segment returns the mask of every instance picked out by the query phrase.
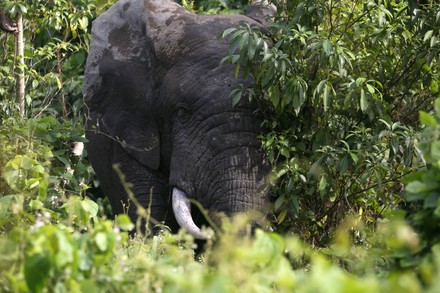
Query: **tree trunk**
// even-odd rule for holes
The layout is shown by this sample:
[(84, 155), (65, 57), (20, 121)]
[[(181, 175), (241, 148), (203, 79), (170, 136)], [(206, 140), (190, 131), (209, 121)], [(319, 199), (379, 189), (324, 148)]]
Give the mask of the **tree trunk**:
[(23, 29), (23, 19), (22, 14), (19, 14), (17, 18), (17, 28), (18, 32), (15, 38), (16, 42), (15, 47), (15, 55), (17, 59), (17, 67), (18, 73), (16, 79), (16, 98), (19, 105), (19, 113), (21, 117), (25, 117), (25, 90), (24, 69), (25, 65), (24, 60), (24, 52)]

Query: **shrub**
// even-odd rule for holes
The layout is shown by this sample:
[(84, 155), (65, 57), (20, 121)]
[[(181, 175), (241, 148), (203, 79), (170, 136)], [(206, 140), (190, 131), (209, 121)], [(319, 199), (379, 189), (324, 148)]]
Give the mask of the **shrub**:
[(50, 116), (44, 118), (24, 120), (17, 120), (13, 118), (5, 119), (0, 126), (0, 139), (3, 143), (0, 150), (0, 171), (2, 175), (0, 179), (0, 231), (10, 230), (11, 225), (17, 225), (19, 221), (27, 227), (36, 221), (35, 215), (42, 219), (48, 217), (50, 221), (59, 221), (60, 219), (54, 211), (64, 208), (63, 204), (69, 196), (85, 196), (85, 191), (91, 183), (93, 172), (87, 161), (81, 156), (73, 156), (71, 144), (75, 142), (84, 142), (83, 129), (80, 123), (69, 120), (62, 123)]
[(415, 8), (405, 1), (394, 2), (386, 1), (273, 1), (279, 9), (265, 35), (259, 29), (245, 24), (225, 31), (221, 37), (230, 39), (230, 49), (224, 61), (236, 64), (236, 74), (251, 74), (255, 85), (249, 89), (237, 88), (232, 94), (232, 104), (236, 103), (244, 95), (259, 102), (266, 118), (264, 125), (268, 131), (261, 139), (273, 166), (273, 200), (276, 219), (274, 225), (278, 231), (295, 231), (317, 245), (325, 245), (329, 241), (334, 230), (348, 214), (359, 215), (365, 223), (373, 224), (387, 212), (399, 206), (403, 202), (401, 178), (423, 166), (424, 162), (415, 143), (418, 138), (417, 111), (430, 108), (433, 100), (438, 93), (439, 73), (438, 60), (440, 46), (434, 27), (439, 28), (438, 4), (433, 2)]

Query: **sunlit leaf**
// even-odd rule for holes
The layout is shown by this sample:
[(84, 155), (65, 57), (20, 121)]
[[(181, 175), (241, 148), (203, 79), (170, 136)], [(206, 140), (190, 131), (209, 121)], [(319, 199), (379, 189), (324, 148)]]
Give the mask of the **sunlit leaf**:
[(281, 214), (278, 214), (277, 218), (278, 224), (282, 223), (285, 219), (287, 215), (288, 210), (286, 209), (283, 210), (279, 213)]
[(424, 42), (428, 40), (432, 37), (434, 31), (432, 30), (428, 30), (425, 34), (423, 39), (423, 43)]
[(99, 249), (102, 252), (106, 251), (108, 247), (108, 240), (106, 234), (102, 232), (98, 232), (94, 237), (94, 238), (96, 245)]
[(434, 127), (437, 125), (437, 122), (435, 118), (429, 114), (423, 111), (419, 111), (419, 118), (421, 123), (427, 126)]
[(86, 198), (81, 201), (81, 205), (84, 210), (89, 214), (89, 217), (94, 217), (97, 215), (99, 208), (98, 204), (92, 200)]
[(355, 82), (357, 86), (361, 86), (365, 83), (366, 79), (367, 78), (360, 77), (358, 78), (357, 78)]
[(327, 187), (327, 180), (326, 176), (322, 176), (319, 183), (318, 190), (322, 191), (323, 190)]
[(367, 83), (366, 86), (367, 89), (370, 94), (374, 95), (375, 91), (374, 87)]
[(72, 264), (74, 259), (74, 248), (72, 244), (64, 233), (63, 231), (56, 231), (55, 235), (57, 242), (57, 250), (55, 256), (55, 264), (58, 268), (62, 269), (65, 265)]
[(124, 214), (121, 214), (116, 217), (116, 222), (118, 226), (119, 227), (123, 230), (127, 231), (131, 231), (135, 226), (131, 221), (128, 215)]
[(369, 102), (367, 97), (363, 88), (361, 90), (360, 101), (360, 105), (361, 111), (365, 113), (369, 107)]

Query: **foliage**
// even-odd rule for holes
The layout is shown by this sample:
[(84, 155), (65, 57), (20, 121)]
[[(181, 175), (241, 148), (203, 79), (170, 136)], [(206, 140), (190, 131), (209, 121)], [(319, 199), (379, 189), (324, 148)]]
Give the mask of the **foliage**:
[(412, 209), (408, 216), (408, 220), (415, 228), (420, 235), (422, 241), (419, 255), (423, 255), (431, 252), (431, 248), (440, 244), (440, 239), (439, 235), (440, 229), (439, 221), (440, 217), (440, 158), (440, 99), (435, 100), (435, 114), (431, 115), (423, 111), (420, 111), (420, 119), (425, 128), (422, 134), (423, 138), (420, 143), (420, 147), (426, 161), (426, 168), (413, 173), (405, 178), (406, 185), (406, 197), (409, 203), (413, 204)]
[[(92, 179), (93, 173), (87, 161), (82, 157), (75, 156), (71, 151), (71, 144), (77, 142), (84, 142), (83, 131), (80, 123), (73, 120), (67, 120), (63, 124), (53, 117), (48, 116), (44, 118), (29, 119), (25, 121), (13, 118), (5, 119), (0, 126), (0, 139), (3, 143), (0, 150), (0, 171), (2, 175), (0, 179), (0, 233), (10, 230), (13, 226), (18, 225), (26, 229), (37, 221), (50, 222), (59, 222), (62, 214), (66, 214), (65, 210), (79, 205), (88, 206), (93, 209), (98, 209), (97, 204), (86, 199), (75, 200), (76, 197), (83, 197)], [(88, 219), (81, 216), (81, 213), (77, 213), (77, 225), (84, 226)], [(96, 211), (91, 215), (96, 216)]]
[(127, 239), (126, 235), (113, 230), (112, 222), (104, 221), (96, 224), (91, 233), (81, 234), (61, 225), (47, 225), (39, 226), (37, 222), (30, 231), (15, 229), (4, 238), (0, 239), (0, 250), (4, 253), (2, 257), (0, 285), (3, 292), (83, 292), (89, 290), (98, 291), (98, 284), (106, 283), (106, 288), (109, 286), (105, 279), (108, 264), (113, 259), (115, 250), (120, 247), (120, 243), (125, 243)]
[[(433, 99), (439, 95), (439, 5), (433, 1), (274, 1), (279, 12), (265, 36), (258, 29), (244, 25), (224, 32), (231, 42), (230, 53), (224, 60), (237, 64), (236, 74), (251, 73), (256, 85), (250, 89), (237, 88), (232, 94), (232, 103), (237, 103), (243, 94), (259, 101), (266, 117), (267, 134), (260, 137), (273, 165), (273, 201), (276, 217), (273, 229), (286, 235), (257, 230), (252, 238), (243, 236), (243, 218), (224, 223), (222, 237), (206, 243), (203, 254), (194, 255), (194, 240), (182, 231), (176, 236), (164, 231), (151, 238), (129, 238), (126, 233), (135, 227), (124, 214), (111, 221), (104, 218), (105, 206), (87, 193), (94, 176), (85, 157), (71, 154), (72, 144), (85, 141), (80, 112), (82, 101), (80, 90), (91, 20), (108, 7), (113, 1), (51, 1), (28, 0), (24, 1), (2, 1), (0, 5), (12, 18), (18, 11), (25, 15), (27, 101), (28, 119), (22, 120), (15, 116), (16, 103), (12, 100), (15, 74), (12, 36), (0, 34), (0, 116), (0, 292), (291, 292), (438, 292), (440, 288), (440, 252), (438, 226), (438, 198), (440, 101), (435, 102), (435, 112), (431, 111)], [(248, 1), (201, 1), (183, 1), (194, 10), (209, 13), (241, 11)], [(419, 132), (418, 118), (425, 127)]]
[(278, 10), (268, 33), (263, 34), (259, 29), (245, 24), (225, 31), (221, 37), (230, 39), (229, 55), (223, 60), (236, 65), (236, 74), (252, 74), (255, 85), (250, 89), (237, 88), (232, 94), (233, 105), (245, 94), (251, 99), (256, 98), (264, 111), (268, 133), (261, 137), (265, 148), (273, 165), (273, 196), (277, 230), (293, 230), (320, 245), (328, 243), (334, 229), (347, 214), (360, 215), (365, 223), (374, 223), (389, 210), (398, 207), (402, 202), (402, 189), (401, 178), (423, 166), (422, 156), (415, 143), (418, 139), (418, 110), (430, 108), (435, 97), (439, 95), (439, 66), (440, 46), (438, 35), (440, 25), (439, 4), (433, 1), (417, 6), (410, 1), (273, 1)]
[[(15, 18), (18, 13), (22, 13), (25, 19), (24, 25), (25, 51), (26, 104), (29, 117), (44, 114), (68, 116), (77, 115), (82, 108), (82, 96), (81, 91), (84, 67), (89, 40), (89, 24), (93, 18), (116, 1), (106, 1), (98, 0), (94, 1), (78, 0), (71, 1), (59, 0), (49, 2), (38, 0), (14, 1), (4, 0), (0, 5), (9, 16)], [(13, 103), (15, 75), (17, 71), (14, 54), (14, 35), (1, 34), (0, 39), (0, 65), (0, 116), (11, 116), (16, 110), (17, 105)]]
[[(417, 269), (399, 269), (394, 264), (394, 259), (404, 260), (416, 255), (424, 246), (424, 234), (417, 235), (401, 216), (395, 215), (394, 219), (379, 221), (377, 229), (373, 230), (363, 224), (361, 217), (347, 219), (339, 228), (328, 248), (317, 249), (303, 243), (298, 236), (282, 236), (257, 230), (253, 238), (243, 236), (243, 224), (247, 220), (238, 218), (224, 224), (222, 237), (213, 242), (206, 243), (204, 253), (195, 258), (193, 239), (182, 231), (177, 235), (171, 235), (166, 231), (152, 238), (128, 238), (126, 232), (134, 227), (126, 215), (120, 215), (114, 222), (98, 218), (97, 204), (79, 195), (83, 192), (77, 180), (84, 180), (74, 158), (59, 150), (67, 150), (70, 138), (81, 134), (76, 126), (69, 123), (63, 125), (54, 118), (40, 118), (18, 123), (12, 118), (4, 122), (1, 133), (2, 141), (9, 140), (3, 152), (2, 160), (8, 160), (2, 173), (10, 190), (17, 198), (21, 196), (22, 202), (0, 206), (3, 223), (10, 223), (0, 236), (0, 292), (124, 292), (195, 292), (229, 292), (233, 291), (252, 292), (292, 291), (301, 292), (427, 292), (436, 292), (440, 285), (440, 250), (437, 242), (430, 242), (430, 258), (426, 258), (417, 265)], [(429, 154), (437, 141), (437, 117), (421, 113), (422, 121), (430, 126), (424, 134), (421, 149)], [(75, 190), (57, 206), (45, 200), (53, 194), (67, 193), (71, 187)], [(70, 163), (76, 181), (66, 174), (66, 161)], [(422, 179), (438, 170), (427, 169), (419, 172)], [(43, 186), (33, 186), (35, 178), (42, 178)], [(46, 188), (47, 195), (41, 195), (40, 188)], [(19, 177), (16, 169), (29, 176)], [(8, 196), (2, 196), (0, 200), (4, 203)], [(50, 186), (58, 186), (57, 190), (51, 190)], [(431, 157), (425, 156), (428, 163)]]
[[(236, 235), (241, 233), (232, 227), (241, 227), (238, 221), (226, 224), (225, 235), (214, 244), (208, 243), (204, 254), (195, 259), (191, 238), (184, 234), (171, 235), (166, 232), (152, 238), (140, 238), (128, 239), (122, 228), (129, 221), (127, 216), (120, 216), (116, 222), (104, 221), (97, 223), (93, 229), (84, 233), (73, 232), (61, 225), (32, 226), (30, 230), (15, 229), (0, 239), (0, 270), (0, 287), (3, 292), (143, 292), (230, 292), (239, 290), (243, 292), (412, 292), (435, 292), (439, 289), (440, 250), (435, 246), (433, 250), (433, 263), (426, 263), (422, 268), (426, 273), (423, 283), (413, 270), (377, 274), (377, 264), (385, 257), (373, 249), (369, 250), (365, 246), (359, 247), (348, 241), (336, 241), (334, 247), (339, 246), (340, 258), (356, 267), (359, 272), (352, 273), (337, 265), (324, 253), (312, 249), (296, 237), (283, 237), (274, 233), (267, 233), (257, 230), (254, 239)], [(385, 224), (382, 236), (389, 239), (390, 231), (403, 234), (407, 226)], [(412, 244), (407, 237), (399, 237), (393, 244), (405, 248)], [(382, 243), (386, 247), (391, 248), (390, 244)], [(343, 252), (341, 246), (348, 247)]]

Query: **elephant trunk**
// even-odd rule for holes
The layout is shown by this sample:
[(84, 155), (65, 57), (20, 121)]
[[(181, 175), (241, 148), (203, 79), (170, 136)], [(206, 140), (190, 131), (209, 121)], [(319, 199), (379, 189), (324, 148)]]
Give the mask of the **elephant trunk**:
[[(268, 185), (266, 176), (267, 172), (265, 164), (260, 162), (252, 166), (251, 162), (243, 160), (229, 160), (227, 166), (219, 173), (213, 179), (215, 183), (211, 185), (208, 193), (212, 197), (209, 206), (210, 215), (216, 224), (220, 224), (222, 220), (222, 216), (234, 217), (235, 215), (244, 214), (248, 217), (248, 222), (256, 226), (264, 226), (264, 211), (266, 210)], [(246, 154), (246, 151), (241, 152)]]
[(194, 238), (206, 240), (211, 236), (201, 231), (200, 227), (197, 227), (192, 218), (191, 213), (191, 207), (190, 202), (186, 194), (182, 191), (176, 188), (173, 188), (172, 197), (172, 204), (175, 217), (177, 221), (180, 226), (188, 231)]
[(214, 200), (211, 210), (216, 211), (223, 212), (228, 216), (233, 216), (239, 213), (250, 213), (263, 211), (266, 203), (266, 190), (265, 185), (254, 178), (241, 178), (238, 176), (235, 178), (230, 178), (225, 191), (217, 192), (213, 194)]
[(208, 192), (212, 197), (211, 199), (210, 210), (223, 211), (229, 216), (239, 213), (246, 213), (252, 211), (263, 211), (266, 203), (267, 187), (267, 175), (269, 170), (260, 148), (250, 147), (236, 147), (224, 152), (222, 158), (216, 162), (220, 167), (217, 172), (213, 172), (211, 179), (212, 183)]

